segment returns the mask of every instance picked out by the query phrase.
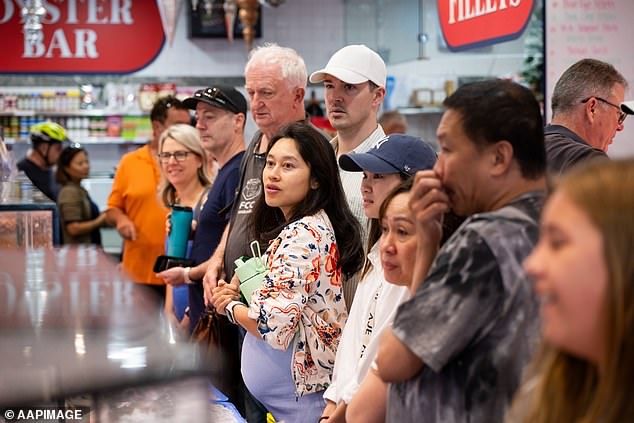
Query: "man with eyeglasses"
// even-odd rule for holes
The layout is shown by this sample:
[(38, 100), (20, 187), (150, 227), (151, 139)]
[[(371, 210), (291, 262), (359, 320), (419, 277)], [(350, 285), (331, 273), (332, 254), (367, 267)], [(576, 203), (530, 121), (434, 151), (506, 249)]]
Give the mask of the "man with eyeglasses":
[(156, 277), (153, 271), (153, 267), (156, 257), (164, 253), (165, 230), (164, 230), (167, 211), (160, 202), (156, 192), (160, 179), (160, 170), (157, 158), (159, 137), (168, 126), (179, 123), (190, 124), (189, 110), (174, 96), (168, 96), (157, 100), (151, 111), (152, 137), (146, 145), (123, 156), (118, 164), (111, 191), (108, 199), (107, 222), (115, 227), (124, 240), (122, 262), (123, 269), (132, 280), (153, 289), (161, 298), (165, 298), (165, 285), (162, 279)]
[(545, 143), (549, 174), (555, 176), (562, 174), (579, 163), (589, 160), (608, 158), (606, 153), (617, 131), (621, 131), (626, 117), (632, 110), (621, 106), (628, 84), (625, 78), (609, 63), (587, 58), (577, 62), (566, 70), (555, 85), (552, 98), (552, 119), (550, 124), (545, 127)]

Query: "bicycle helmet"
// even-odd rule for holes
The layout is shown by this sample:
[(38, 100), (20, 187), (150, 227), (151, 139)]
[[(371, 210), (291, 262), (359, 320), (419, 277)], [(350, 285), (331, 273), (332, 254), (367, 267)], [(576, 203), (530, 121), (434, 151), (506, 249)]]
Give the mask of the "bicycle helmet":
[(31, 126), (30, 133), (32, 143), (46, 143), (50, 144), (58, 142), (63, 142), (68, 140), (65, 129), (60, 125), (54, 122), (46, 121)]

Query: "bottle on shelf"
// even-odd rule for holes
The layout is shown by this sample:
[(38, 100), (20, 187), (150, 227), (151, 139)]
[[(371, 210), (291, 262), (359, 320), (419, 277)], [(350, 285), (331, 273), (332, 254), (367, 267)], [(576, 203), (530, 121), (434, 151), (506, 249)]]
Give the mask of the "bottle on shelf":
[(60, 112), (65, 111), (67, 102), (66, 99), (66, 93), (63, 91), (57, 91), (55, 94), (54, 105), (53, 110)]
[[(144, 142), (153, 134), (146, 111), (140, 110), (139, 97), (150, 100), (139, 92), (139, 84), (121, 84), (111, 83), (104, 86), (94, 84), (92, 93), (95, 97), (95, 102), (86, 103), (83, 108), (80, 87), (64, 87), (29, 89), (22, 87), (0, 87), (0, 129), (4, 131), (5, 138), (12, 142), (28, 142), (31, 125), (48, 120), (58, 123), (66, 128), (69, 139), (82, 143), (102, 142), (107, 143), (135, 143)], [(175, 84), (147, 84), (152, 90), (152, 94), (173, 92), (176, 88)], [(83, 94), (88, 94), (85, 88)]]
[(81, 110), (80, 109), (80, 93), (79, 89), (69, 89), (66, 94), (67, 94), (68, 104), (66, 111), (72, 111), (72, 112)]

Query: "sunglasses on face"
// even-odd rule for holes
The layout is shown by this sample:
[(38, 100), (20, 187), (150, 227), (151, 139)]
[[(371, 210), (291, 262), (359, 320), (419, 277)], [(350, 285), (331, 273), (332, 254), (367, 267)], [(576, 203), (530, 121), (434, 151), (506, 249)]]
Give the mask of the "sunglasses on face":
[(618, 123), (619, 125), (623, 124), (623, 123), (627, 116), (627, 114), (621, 110), (621, 107), (609, 101), (597, 96), (591, 96), (581, 101), (581, 103), (585, 103), (589, 101), (591, 98), (595, 98), (596, 100), (608, 105), (616, 108), (619, 112)]

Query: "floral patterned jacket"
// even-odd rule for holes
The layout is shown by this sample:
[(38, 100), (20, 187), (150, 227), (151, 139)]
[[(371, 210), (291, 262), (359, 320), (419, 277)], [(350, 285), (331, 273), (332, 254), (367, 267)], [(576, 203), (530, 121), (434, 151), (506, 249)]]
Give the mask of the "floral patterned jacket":
[(272, 241), (263, 257), (269, 271), (262, 283), (262, 287), (254, 292), (249, 309), (249, 317), (257, 320), (259, 333), (272, 348), (284, 350), (290, 346), (293, 350), (292, 373), (298, 396), (325, 390), (330, 384), (338, 345), (347, 316), (341, 281), (341, 270), (336, 268), (339, 256), (333, 228), (325, 212), (321, 210), (314, 215), (305, 217), (286, 226), (276, 239)]

